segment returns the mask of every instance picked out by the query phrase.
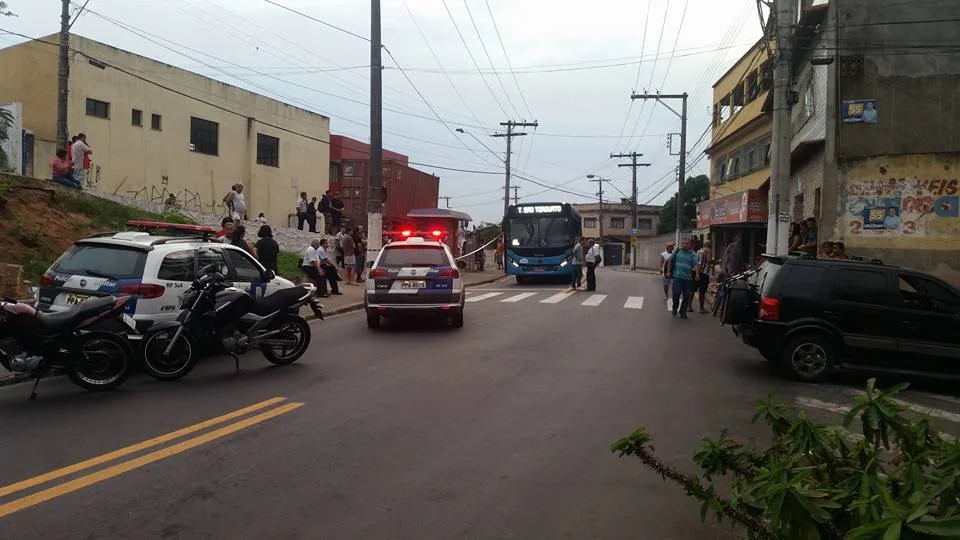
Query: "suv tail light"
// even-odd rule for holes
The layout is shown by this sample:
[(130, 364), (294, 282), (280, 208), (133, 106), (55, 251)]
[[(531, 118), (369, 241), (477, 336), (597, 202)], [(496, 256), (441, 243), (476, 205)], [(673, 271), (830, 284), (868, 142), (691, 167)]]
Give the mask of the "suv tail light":
[(767, 321), (775, 321), (779, 320), (779, 300), (780, 299), (766, 296), (762, 296), (760, 303), (759, 314), (759, 319)]
[(133, 295), (145, 299), (154, 299), (162, 297), (165, 291), (165, 287), (154, 284), (132, 284), (121, 286), (120, 293)]
[(48, 273), (43, 273), (40, 279), (40, 286), (50, 286), (54, 285), (54, 279), (52, 275)]
[(441, 277), (445, 277), (457, 279), (460, 278), (460, 273), (458, 269), (454, 268), (444, 268), (439, 271), (438, 276)]
[(385, 278), (389, 276), (386, 270), (378, 268), (369, 271), (368, 278), (374, 279), (379, 278)]

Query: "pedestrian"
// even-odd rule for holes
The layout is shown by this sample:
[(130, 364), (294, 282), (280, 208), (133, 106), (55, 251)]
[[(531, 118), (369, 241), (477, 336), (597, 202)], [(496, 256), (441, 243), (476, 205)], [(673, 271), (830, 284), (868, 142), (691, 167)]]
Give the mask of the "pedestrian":
[(278, 258), (280, 249), (279, 245), (273, 237), (272, 232), (272, 228), (268, 225), (264, 225), (259, 228), (258, 235), (259, 239), (255, 245), (258, 260), (266, 269), (271, 270), (276, 274), (278, 271)]
[(82, 190), (81, 184), (75, 180), (72, 176), (67, 156), (66, 150), (57, 150), (55, 157), (51, 160), (51, 181), (62, 186), (74, 189)]
[(307, 206), (308, 202), (306, 192), (301, 192), (298, 196), (297, 200), (295, 204), (295, 209), (298, 223), (297, 228), (302, 231), (306, 222), (307, 210)]
[(590, 239), (588, 244), (589, 246), (585, 256), (587, 284), (586, 291), (596, 291), (596, 267), (602, 263), (601, 250), (599, 244), (596, 243), (594, 239)]
[(231, 186), (231, 191), (227, 193), (223, 199), (223, 202), (227, 208), (228, 214), (234, 221), (241, 221), (246, 219), (246, 206), (243, 194), (243, 184), (236, 183)]
[(258, 216), (258, 220), (257, 218), (258, 223), (261, 227), (264, 226), (268, 225), (268, 221), (265, 217), (264, 213), (260, 212)]
[(351, 229), (344, 235), (342, 240), (343, 256), (343, 267), (345, 268), (347, 276), (347, 285), (359, 285), (356, 281), (356, 245), (353, 238), (353, 230)]
[(699, 299), (700, 313), (704, 314), (708, 313), (705, 307), (706, 294), (709, 287), (712, 262), (712, 256), (711, 241), (705, 240), (703, 245), (697, 252), (697, 270), (699, 277), (695, 283), (694, 289), (697, 294)]
[[(582, 285), (582, 272), (585, 261), (585, 257), (583, 243), (583, 239), (579, 237), (576, 237), (571, 259), (571, 270), (572, 274), (571, 285), (575, 290), (580, 290)], [(502, 242), (499, 243), (497, 248), (502, 248)]]
[(318, 206), (318, 211), (322, 214), (324, 222), (322, 229), (326, 235), (333, 232), (331, 221), (331, 203), (330, 190), (327, 190), (321, 197)]
[(344, 265), (343, 240), (346, 233), (346, 229), (341, 226), (334, 239), (335, 257), (336, 264), (341, 267), (345, 266)]
[(221, 222), (222, 228), (216, 235), (217, 241), (224, 243), (230, 243), (232, 240), (236, 225), (233, 219), (229, 217), (224, 217)]
[(229, 243), (246, 251), (255, 257), (257, 256), (256, 252), (253, 246), (245, 237), (246, 233), (245, 226), (240, 222), (235, 222), (235, 224), (232, 239)]
[(670, 263), (673, 251), (674, 251), (674, 242), (666, 242), (665, 249), (660, 255), (660, 274), (662, 278), (664, 294), (668, 301), (671, 297), (671, 274), (672, 272)]
[(342, 295), (338, 287), (338, 283), (341, 279), (336, 267), (331, 262), (328, 252), (328, 240), (324, 238), (320, 240), (320, 248), (316, 251), (320, 261), (320, 265), (327, 282), (329, 283), (331, 294), (336, 295)]
[(355, 249), (356, 265), (356, 276), (358, 282), (363, 282), (363, 273), (365, 268), (366, 258), (366, 248), (367, 244), (365, 235), (364, 235), (362, 226), (357, 226), (354, 230), (353, 237)]
[(313, 239), (306, 249), (301, 264), (301, 269), (310, 281), (317, 287), (319, 296), (328, 297), (327, 288), (328, 279), (320, 261), (320, 252), (322, 249), (322, 244), (320, 239)]
[(741, 239), (739, 235), (733, 237), (733, 241), (726, 247), (724, 254), (724, 271), (727, 277), (731, 277), (739, 273), (742, 263), (742, 250)]
[(306, 217), (307, 223), (309, 227), (309, 232), (313, 233), (317, 232), (316, 228), (317, 220), (317, 211), (316, 207), (317, 201), (316, 197), (312, 197), (308, 203), (306, 209)]
[(335, 194), (331, 200), (331, 208), (330, 210), (331, 214), (332, 226), (335, 230), (341, 226), (342, 214), (344, 208), (344, 204), (339, 194), (340, 193)]
[[(501, 237), (497, 242), (495, 249), (495, 262), (498, 269), (504, 269), (504, 243)], [(578, 238), (578, 245), (580, 245), (580, 249), (581, 259), (582, 261), (583, 251), (582, 246)], [(579, 283), (579, 279), (574, 278), (576, 282)], [(582, 268), (582, 262), (581, 265)]]
[(86, 135), (80, 132), (71, 147), (71, 155), (73, 179), (82, 187), (87, 179), (87, 172), (90, 167), (89, 155), (93, 152), (87, 144)]
[(689, 238), (685, 238), (681, 243), (680, 248), (675, 251), (671, 259), (673, 292), (672, 314), (675, 318), (679, 312), (680, 319), (688, 319), (687, 314), (689, 307), (694, 283), (699, 280), (699, 271), (697, 267), (697, 256), (691, 249), (691, 242)]

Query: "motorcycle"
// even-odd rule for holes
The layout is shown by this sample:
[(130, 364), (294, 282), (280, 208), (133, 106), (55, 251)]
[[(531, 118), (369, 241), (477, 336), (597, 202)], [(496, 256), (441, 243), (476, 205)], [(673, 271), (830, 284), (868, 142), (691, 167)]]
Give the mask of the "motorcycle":
[[(284, 365), (294, 363), (307, 351), (311, 337), (310, 325), (298, 314), (301, 307), (309, 304), (318, 319), (324, 319), (315, 286), (306, 284), (278, 291), (257, 301), (246, 292), (230, 286), (225, 280), (223, 269), (217, 265), (209, 265), (198, 271), (198, 277), (180, 299), (181, 311), (176, 321), (157, 325), (143, 337), (144, 368), (153, 377), (160, 380), (174, 380), (184, 377), (193, 369), (203, 352), (220, 352), (234, 356), (236, 372), (240, 372), (239, 356), (251, 349), (258, 349), (271, 364)], [(204, 351), (199, 350), (202, 344), (213, 345)]]
[(135, 321), (123, 311), (131, 297), (127, 296), (116, 297), (110, 296), (84, 301), (63, 311), (48, 313), (40, 311), (33, 305), (6, 298), (0, 301), (0, 364), (9, 371), (29, 374), (36, 378), (29, 400), (35, 399), (40, 377), (53, 369), (63, 369), (74, 384), (89, 391), (103, 391), (118, 387), (126, 380), (132, 369), (133, 350), (123, 335), (97, 330), (96, 325), (117, 317), (134, 333)]

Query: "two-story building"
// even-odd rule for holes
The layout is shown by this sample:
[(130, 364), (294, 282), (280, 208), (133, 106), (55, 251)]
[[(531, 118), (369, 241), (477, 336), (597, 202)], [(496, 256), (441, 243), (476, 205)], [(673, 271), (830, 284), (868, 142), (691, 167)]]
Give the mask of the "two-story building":
[(710, 199), (697, 206), (697, 227), (699, 233), (709, 233), (718, 254), (722, 252), (735, 236), (741, 236), (743, 260), (749, 261), (762, 252), (766, 240), (767, 204), (770, 174), (772, 118), (770, 114), (772, 103), (772, 42), (763, 37), (743, 55), (713, 86), (714, 105), (711, 143), (706, 152), (711, 160), (710, 183)]
[[(211, 213), (222, 212), (221, 200), (234, 183), (243, 183), (248, 215), (255, 218), (262, 211), (272, 223), (286, 223), (294, 208), (297, 194), (303, 191), (318, 197), (327, 189), (329, 169), (329, 118), (325, 116), (77, 35), (71, 35), (68, 110), (69, 135), (85, 134), (92, 153), (87, 189), (161, 202), (173, 194), (183, 206)], [(22, 155), (31, 157), (22, 169), (41, 178), (50, 178), (50, 162), (56, 151), (57, 118), (58, 36), (54, 35), (0, 49), (0, 103), (17, 103), (17, 126), (32, 134)]]
[(625, 198), (618, 203), (604, 202), (602, 206), (598, 203), (575, 204), (574, 206), (581, 215), (582, 223), (582, 235), (587, 238), (603, 239), (607, 242), (616, 242), (629, 243), (632, 228), (637, 230), (636, 236), (641, 237), (655, 236), (660, 213), (662, 207), (650, 205), (637, 205), (637, 224), (631, 228), (632, 209), (630, 200)]

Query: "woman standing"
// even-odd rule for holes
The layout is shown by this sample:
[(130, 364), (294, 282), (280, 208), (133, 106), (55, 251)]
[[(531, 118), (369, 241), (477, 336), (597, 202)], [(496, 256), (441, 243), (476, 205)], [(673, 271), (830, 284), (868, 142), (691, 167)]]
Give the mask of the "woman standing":
[(258, 234), (259, 239), (255, 246), (258, 259), (265, 268), (272, 271), (276, 274), (278, 271), (278, 264), (279, 246), (272, 236), (272, 228), (268, 225), (264, 225), (259, 229)]

